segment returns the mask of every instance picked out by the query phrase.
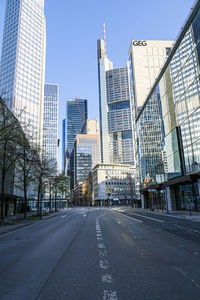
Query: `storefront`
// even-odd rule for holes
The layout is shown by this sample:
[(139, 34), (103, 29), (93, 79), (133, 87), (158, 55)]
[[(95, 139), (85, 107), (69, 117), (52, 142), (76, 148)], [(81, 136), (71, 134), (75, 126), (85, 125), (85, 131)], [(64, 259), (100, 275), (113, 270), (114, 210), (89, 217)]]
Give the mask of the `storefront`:
[(200, 198), (199, 194), (198, 185), (197, 183), (193, 183), (189, 184), (176, 186), (176, 202), (177, 210), (185, 210), (200, 211)]

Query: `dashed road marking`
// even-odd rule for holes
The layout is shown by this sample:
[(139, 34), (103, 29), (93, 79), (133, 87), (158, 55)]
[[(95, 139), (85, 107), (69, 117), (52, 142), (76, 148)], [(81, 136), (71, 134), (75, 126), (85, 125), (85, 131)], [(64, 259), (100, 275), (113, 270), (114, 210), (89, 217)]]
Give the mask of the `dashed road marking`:
[(101, 279), (102, 277), (102, 282), (109, 283), (113, 283), (113, 279), (111, 275), (107, 274), (103, 275), (102, 275)]
[(63, 218), (67, 217), (67, 215), (66, 215), (62, 216), (60, 217)]
[(109, 262), (108, 261), (104, 259), (105, 260), (100, 260), (100, 268), (103, 269), (109, 269), (110, 265), (109, 267)]
[(105, 247), (105, 245), (103, 244), (98, 244), (98, 248), (100, 249), (104, 249)]
[[(113, 289), (111, 289), (114, 282), (114, 281), (111, 274), (108, 274), (106, 273), (101, 275), (101, 281), (105, 290), (103, 290), (103, 300), (117, 300), (117, 291)], [(99, 262), (99, 266), (100, 270), (104, 271), (110, 269), (110, 265), (108, 260), (106, 259), (107, 257), (107, 252), (105, 248), (105, 244), (103, 243), (98, 243), (98, 250), (100, 259)], [(97, 219), (96, 222), (96, 231), (97, 241), (102, 240), (103, 242), (103, 239), (100, 226), (99, 223), (99, 219)]]
[(104, 300), (117, 300), (117, 292), (114, 290), (104, 290), (103, 299)]

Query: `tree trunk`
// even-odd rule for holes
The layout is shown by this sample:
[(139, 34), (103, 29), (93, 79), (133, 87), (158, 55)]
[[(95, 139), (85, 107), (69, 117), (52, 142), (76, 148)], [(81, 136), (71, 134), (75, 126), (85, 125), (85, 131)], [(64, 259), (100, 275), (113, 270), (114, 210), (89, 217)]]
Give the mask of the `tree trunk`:
[(55, 193), (55, 212), (57, 209), (57, 190)]
[(27, 214), (27, 193), (26, 184), (24, 184), (24, 218), (26, 218)]
[(51, 187), (49, 190), (49, 211), (51, 214), (51, 207), (52, 203), (51, 196)]
[(1, 223), (3, 223), (4, 217), (4, 198), (5, 188), (4, 190), (5, 182), (5, 168), (3, 168), (2, 171), (2, 176), (1, 180), (2, 178), (1, 183), (2, 183), (1, 196)]

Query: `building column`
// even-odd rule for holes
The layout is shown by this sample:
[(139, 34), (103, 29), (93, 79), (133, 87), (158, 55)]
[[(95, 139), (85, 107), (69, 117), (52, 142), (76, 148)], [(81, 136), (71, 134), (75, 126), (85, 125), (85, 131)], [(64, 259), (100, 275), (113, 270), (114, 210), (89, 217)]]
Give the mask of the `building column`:
[(144, 199), (144, 194), (141, 194), (141, 204), (143, 210), (145, 208)]
[(197, 183), (198, 187), (199, 196), (200, 198), (200, 179), (197, 179)]
[(168, 186), (166, 188), (166, 196), (165, 194), (166, 204), (169, 212), (170, 211), (176, 210), (176, 201), (175, 192), (175, 188)]

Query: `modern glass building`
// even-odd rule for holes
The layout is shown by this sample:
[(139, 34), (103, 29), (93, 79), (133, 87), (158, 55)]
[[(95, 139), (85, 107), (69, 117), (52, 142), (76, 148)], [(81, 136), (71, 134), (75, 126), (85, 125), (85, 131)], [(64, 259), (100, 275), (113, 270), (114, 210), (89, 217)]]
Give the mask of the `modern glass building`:
[(77, 99), (68, 99), (67, 101), (66, 114), (66, 160), (67, 174), (70, 178), (70, 189), (74, 189), (74, 142), (76, 138), (76, 135), (81, 133), (85, 125), (88, 116), (87, 101), (86, 99), (81, 99), (75, 98)]
[[(151, 89), (159, 72), (165, 61), (170, 52), (170, 50), (173, 45), (174, 41), (166, 40), (132, 40), (130, 45), (129, 52), (129, 67), (131, 104), (132, 123), (132, 127), (134, 147), (134, 160), (135, 166), (138, 165), (137, 158), (138, 158), (137, 151), (136, 123), (135, 121), (138, 114), (141, 108), (145, 101), (147, 96)], [(139, 182), (140, 180), (139, 176), (139, 172), (137, 172), (136, 187), (136, 194), (137, 198), (140, 198), (140, 191), (139, 193), (140, 186)]]
[(186, 22), (157, 79), (136, 119), (138, 170), (139, 170), (143, 207), (174, 209), (183, 209), (200, 210), (200, 84), (199, 80), (200, 70), (200, 2), (198, 1)]
[(45, 59), (46, 39), (46, 35), (44, 11), (44, 0), (6, 0), (6, 6), (3, 39), (0, 70), (0, 94), (10, 109), (19, 116), (20, 114), (20, 120), (23, 126), (25, 124), (25, 131), (34, 134), (35, 138), (42, 139), (42, 122), (43, 110), (44, 88)]
[(43, 148), (46, 153), (50, 159), (54, 160), (57, 164), (58, 160), (58, 116), (59, 94), (59, 86), (56, 84), (45, 84), (44, 93), (44, 99), (43, 120)]
[(62, 122), (62, 170), (65, 171), (66, 161), (66, 119), (63, 119)]
[(93, 167), (97, 165), (100, 161), (100, 154), (99, 139), (99, 135), (85, 134), (79, 134), (76, 136), (76, 140), (74, 144), (74, 181), (75, 185), (79, 182), (83, 182), (87, 177), (90, 171), (91, 172), (92, 171)]
[(105, 51), (105, 42), (101, 39), (97, 41), (98, 51), (98, 61), (99, 83), (99, 95), (100, 117), (100, 132), (101, 154), (101, 163), (112, 163), (133, 164), (134, 162), (133, 149), (132, 128), (131, 119), (130, 98), (129, 87), (128, 64), (125, 67), (113, 69), (113, 65), (107, 58)]
[(69, 99), (67, 100), (66, 117), (67, 122), (66, 135), (66, 144), (68, 155), (70, 155), (73, 149), (76, 136), (76, 134), (80, 134), (83, 128), (88, 117), (87, 99)]

